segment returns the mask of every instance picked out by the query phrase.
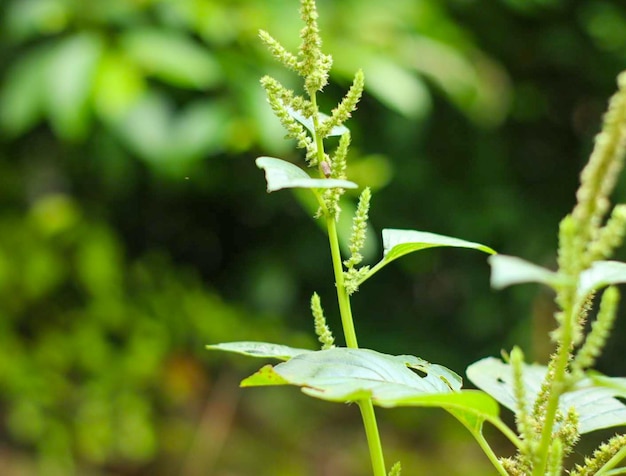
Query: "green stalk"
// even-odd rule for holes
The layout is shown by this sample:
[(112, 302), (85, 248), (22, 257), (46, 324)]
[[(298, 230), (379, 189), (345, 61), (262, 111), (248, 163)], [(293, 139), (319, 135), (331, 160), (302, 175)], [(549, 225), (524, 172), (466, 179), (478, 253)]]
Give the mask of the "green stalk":
[(366, 433), (373, 471), (375, 476), (386, 476), (386, 470), (380, 437), (373, 405), (371, 399), (368, 398), (357, 402), (359, 406)]
[(597, 476), (607, 476), (610, 474), (626, 474), (626, 468), (620, 468), (617, 470), (612, 471), (626, 456), (626, 448), (621, 448), (612, 458), (603, 465), (597, 473)]
[[(345, 287), (344, 273), (335, 217), (331, 215), (328, 210), (324, 210), (325, 214), (335, 280), (341, 320), (347, 347), (357, 349), (358, 345), (350, 303), (350, 299)], [(372, 400), (368, 398), (357, 401), (361, 414), (365, 430), (374, 476), (386, 476), (386, 470), (380, 437)], [(308, 92), (315, 112), (313, 119), (318, 160), (319, 165), (325, 159), (323, 139), (317, 132), (319, 124), (317, 114), (318, 110), (315, 93)]]
[(358, 343), (351, 310), (350, 299), (346, 291), (345, 287), (343, 270), (335, 218), (327, 215), (326, 221), (331, 252), (337, 292), (340, 314), (347, 347), (354, 348), (358, 348)]

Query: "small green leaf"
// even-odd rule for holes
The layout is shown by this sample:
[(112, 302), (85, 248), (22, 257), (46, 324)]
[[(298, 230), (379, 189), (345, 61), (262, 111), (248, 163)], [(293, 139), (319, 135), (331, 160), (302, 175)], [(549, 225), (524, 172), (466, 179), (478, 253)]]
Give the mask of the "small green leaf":
[(559, 274), (529, 262), (517, 257), (502, 255), (490, 256), (488, 260), (491, 266), (491, 286), (496, 289), (501, 289), (514, 284), (529, 283), (542, 283), (552, 287), (559, 283)]
[(432, 233), (414, 230), (390, 229), (384, 229), (382, 232), (383, 246), (383, 258), (380, 262), (376, 264), (366, 276), (360, 280), (358, 284), (362, 284), (366, 280), (389, 263), (405, 255), (413, 252), (436, 247), (449, 247), (475, 249), (490, 254), (496, 254), (496, 251), (485, 245), (456, 238)]
[(578, 296), (583, 298), (592, 292), (606, 286), (623, 283), (626, 283), (626, 263), (615, 261), (595, 261), (589, 269), (581, 273), (578, 286)]
[[(308, 395), (328, 401), (346, 402), (371, 397), (377, 405), (393, 406), (396, 401), (424, 395), (456, 392), (460, 387), (460, 376), (442, 366), (434, 365), (412, 356), (393, 356), (366, 349), (334, 348), (326, 350), (302, 353), (273, 367), (273, 372), (292, 385), (298, 386)], [(262, 377), (256, 377), (262, 382), (268, 382), (276, 378), (265, 370)], [(408, 368), (407, 363), (417, 367), (427, 375), (423, 377)]]
[(266, 386), (288, 385), (290, 383), (274, 371), (274, 367), (270, 365), (266, 365), (254, 374), (244, 379), (240, 384), (241, 387)]
[[(559, 404), (561, 410), (565, 415), (570, 407), (574, 407), (578, 413), (579, 421), (579, 430), (581, 434), (605, 428), (626, 425), (626, 406), (613, 396), (624, 396), (624, 379), (617, 379), (613, 382), (607, 378), (599, 384), (594, 382), (594, 377), (581, 379), (573, 388), (562, 395)], [(495, 358), (485, 358), (469, 366), (467, 370), (468, 378), (478, 387), (493, 397), (499, 402), (514, 412), (517, 406), (514, 397), (512, 366)], [(525, 364), (523, 368), (523, 379), (526, 395), (530, 404), (534, 403), (547, 372), (547, 366)]]
[(279, 159), (271, 157), (258, 157), (256, 161), (257, 166), (265, 171), (268, 192), (272, 192), (278, 190), (288, 188), (307, 188), (311, 189), (330, 188), (357, 188), (356, 184), (346, 180), (328, 179), (322, 178), (318, 179), (312, 178), (303, 170), (297, 166), (289, 162)]
[(280, 360), (288, 360), (297, 355), (308, 353), (313, 351), (305, 349), (295, 348), (283, 345), (261, 342), (244, 341), (240, 342), (232, 342), (205, 346), (211, 350), (219, 350), (236, 353), (248, 356), (260, 358), (274, 358)]
[[(290, 116), (294, 118), (308, 129), (312, 133), (310, 134), (315, 134), (315, 130), (313, 120), (314, 119), (305, 117), (302, 113), (296, 110), (289, 106), (285, 106)], [(340, 136), (348, 132), (349, 132), (348, 128), (342, 125), (332, 128), (328, 136)], [(331, 117), (323, 113), (318, 113), (318, 119), (320, 127), (324, 122)]]
[(382, 231), (384, 252), (384, 259), (389, 262), (407, 254), (419, 250), (437, 247), (450, 247), (474, 249), (490, 254), (497, 254), (494, 250), (487, 246), (481, 244), (447, 236), (426, 232), (413, 230), (385, 229)]

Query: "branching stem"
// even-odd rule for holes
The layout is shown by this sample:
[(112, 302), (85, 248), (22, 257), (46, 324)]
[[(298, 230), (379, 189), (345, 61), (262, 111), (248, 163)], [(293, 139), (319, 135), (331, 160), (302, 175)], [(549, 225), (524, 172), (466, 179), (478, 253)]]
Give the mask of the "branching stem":
[[(341, 320), (347, 347), (358, 348), (358, 343), (351, 308), (350, 299), (345, 286), (343, 267), (337, 229), (336, 219), (331, 210), (325, 208), (321, 200), (326, 221), (337, 294)], [(386, 476), (386, 471), (383, 452), (372, 400), (368, 398), (357, 401), (365, 429), (374, 476)], [(322, 163), (325, 157), (323, 139), (318, 132), (319, 126), (317, 102), (315, 94), (311, 94), (310, 98), (315, 112), (313, 117), (318, 163)]]

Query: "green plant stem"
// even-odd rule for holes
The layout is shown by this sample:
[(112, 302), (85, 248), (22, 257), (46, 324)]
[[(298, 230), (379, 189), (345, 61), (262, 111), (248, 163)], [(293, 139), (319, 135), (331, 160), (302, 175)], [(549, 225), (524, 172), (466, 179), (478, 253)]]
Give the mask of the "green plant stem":
[(620, 468), (614, 471), (610, 471), (626, 457), (626, 448), (621, 448), (611, 459), (604, 464), (596, 474), (599, 476), (607, 476), (610, 474), (626, 474), (626, 468)]
[(349, 297), (345, 288), (344, 278), (339, 243), (335, 218), (327, 215), (326, 221), (333, 265), (339, 307), (343, 329), (347, 347), (354, 348), (358, 348), (358, 343), (356, 335)]
[(501, 476), (508, 476), (508, 473), (481, 432), (472, 431), (472, 433), (481, 448)]
[(386, 476), (386, 469), (384, 461), (384, 457), (373, 404), (370, 398), (358, 401), (365, 429), (373, 471), (375, 476)]

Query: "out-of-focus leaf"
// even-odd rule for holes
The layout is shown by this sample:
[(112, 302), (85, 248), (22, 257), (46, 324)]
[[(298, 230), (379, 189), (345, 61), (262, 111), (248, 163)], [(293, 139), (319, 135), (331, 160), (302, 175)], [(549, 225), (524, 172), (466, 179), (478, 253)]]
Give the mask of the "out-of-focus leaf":
[(219, 102), (208, 100), (193, 102), (179, 114), (172, 125), (171, 133), (173, 149), (170, 157), (181, 159), (192, 160), (201, 158), (206, 154), (211, 153), (221, 148), (225, 140), (224, 131), (228, 119), (225, 108)]
[(143, 158), (154, 165), (171, 169), (184, 168), (188, 163), (220, 148), (224, 141), (224, 125), (226, 121), (226, 112), (219, 103), (208, 101), (196, 101), (176, 114), (165, 96), (153, 93), (146, 93), (141, 100), (134, 104), (122, 120), (117, 123), (119, 132), (131, 147)]
[(274, 358), (280, 360), (287, 360), (300, 354), (311, 352), (311, 350), (290, 347), (284, 345), (261, 342), (243, 341), (245, 342), (237, 342), (223, 343), (211, 345), (206, 345), (207, 349), (231, 352), (253, 357), (264, 358)]
[(5, 31), (12, 37), (21, 41), (44, 34), (51, 34), (61, 31), (67, 24), (70, 14), (69, 7), (67, 3), (60, 0), (23, 0), (10, 2), (5, 0), (6, 9), (6, 15), (4, 21)]
[[(371, 397), (377, 405), (393, 406), (395, 402), (418, 396), (455, 392), (460, 389), (461, 380), (458, 375), (442, 366), (432, 364), (413, 356), (393, 356), (366, 349), (334, 348), (332, 349), (312, 352), (296, 355), (286, 362), (270, 367), (265, 367), (261, 370), (262, 376), (255, 374), (242, 382), (243, 385), (272, 385), (274, 380), (301, 387), (302, 391), (311, 396), (329, 401), (346, 402)], [(416, 368), (425, 373), (424, 378), (408, 368)]]
[(554, 286), (559, 283), (560, 278), (558, 274), (545, 268), (539, 266), (517, 257), (502, 255), (490, 256), (488, 260), (491, 266), (491, 286), (496, 289), (501, 289), (511, 285), (525, 283), (541, 283), (550, 286)]
[[(562, 395), (559, 404), (561, 410), (565, 415), (570, 407), (575, 407), (579, 417), (579, 429), (582, 434), (600, 429), (626, 425), (626, 406), (613, 396), (624, 396), (623, 385), (624, 379), (616, 379), (616, 383), (613, 387), (609, 385), (611, 379), (607, 377), (602, 385), (595, 385), (592, 378), (585, 378), (577, 383), (573, 388)], [(514, 412), (517, 410), (513, 385), (513, 373), (511, 365), (490, 357), (481, 360), (469, 366), (467, 370), (467, 376), (475, 385), (493, 397), (499, 402)], [(532, 406), (539, 392), (547, 371), (546, 366), (524, 364), (523, 369), (523, 380), (528, 402)]]
[(580, 298), (588, 295), (595, 290), (611, 285), (617, 284), (626, 283), (626, 263), (615, 261), (598, 261), (593, 263), (591, 267), (585, 271), (580, 276), (578, 286), (578, 294)]
[(121, 37), (121, 43), (125, 51), (134, 62), (148, 73), (176, 86), (198, 89), (209, 88), (216, 85), (220, 80), (222, 75), (219, 65), (214, 59), (207, 48), (194, 42), (191, 38), (171, 31), (152, 29), (135, 29)]
[(504, 117), (508, 109), (510, 100), (510, 87), (508, 79), (502, 69), (477, 51), (473, 52), (469, 58), (457, 49), (438, 40), (424, 36), (420, 36), (404, 43), (401, 54), (402, 58), (418, 72), (435, 83), (448, 97), (455, 104), (472, 119), (481, 125), (492, 126), (499, 124)]
[(258, 157), (256, 161), (257, 166), (265, 171), (268, 192), (272, 192), (278, 190), (288, 188), (308, 188), (312, 189), (325, 188), (357, 188), (356, 184), (346, 180), (328, 179), (322, 178), (318, 179), (312, 178), (303, 170), (297, 166), (289, 162), (279, 159), (271, 157)]
[(41, 118), (44, 111), (44, 81), (50, 51), (49, 47), (45, 46), (28, 52), (10, 68), (0, 92), (0, 126), (8, 136), (17, 136), (27, 131)]
[(391, 60), (381, 57), (373, 57), (365, 63), (363, 68), (366, 79), (366, 90), (391, 109), (409, 118), (423, 118), (429, 113), (432, 105), (430, 93), (420, 78)]
[(94, 101), (94, 106), (101, 117), (106, 121), (113, 121), (118, 120), (126, 114), (129, 110), (140, 98), (146, 87), (145, 81), (139, 68), (124, 56), (114, 52), (107, 52), (102, 59), (95, 82)]
[(119, 132), (134, 150), (142, 157), (157, 162), (169, 145), (169, 127), (171, 110), (165, 98), (155, 93), (147, 93), (133, 106), (119, 126)]
[(53, 127), (60, 136), (68, 140), (77, 139), (83, 136), (87, 129), (88, 108), (93, 82), (103, 47), (102, 40), (97, 35), (89, 33), (75, 35), (63, 40), (54, 47), (48, 65), (46, 91), (46, 101), (48, 113)]

